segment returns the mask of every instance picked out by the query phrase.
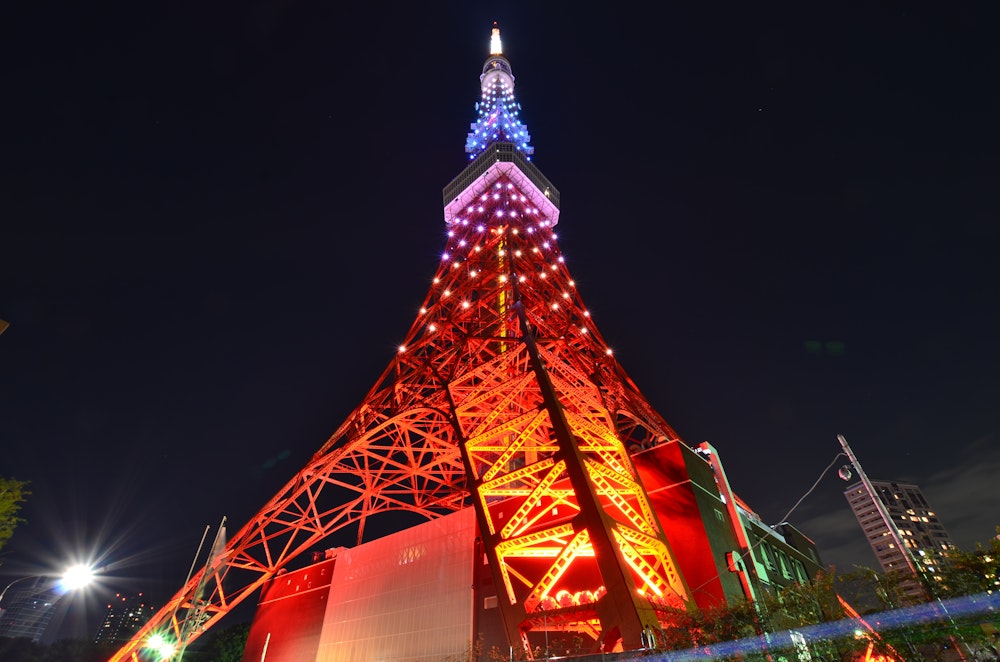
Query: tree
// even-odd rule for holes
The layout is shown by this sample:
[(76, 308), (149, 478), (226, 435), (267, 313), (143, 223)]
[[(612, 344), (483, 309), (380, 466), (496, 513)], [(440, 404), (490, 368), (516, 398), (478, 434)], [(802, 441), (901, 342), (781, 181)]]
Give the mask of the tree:
[(838, 590), (850, 604), (857, 606), (866, 622), (877, 630), (884, 641), (902, 654), (908, 654), (916, 659), (938, 659), (955, 646), (962, 646), (968, 659), (980, 655), (987, 659), (996, 659), (996, 633), (1000, 628), (1000, 615), (997, 611), (995, 594), (1000, 587), (1000, 539), (994, 539), (986, 544), (980, 544), (972, 551), (953, 549), (938, 553), (923, 552), (920, 556), (921, 567), (927, 569), (918, 576), (925, 591), (922, 597), (915, 598), (905, 589), (914, 579), (906, 573), (882, 573), (869, 568), (858, 567), (855, 572), (839, 576), (841, 584)]
[(99, 644), (83, 639), (64, 639), (53, 643), (47, 647), (42, 658), (46, 662), (104, 662), (116, 651), (116, 645), (104, 643)]
[(193, 659), (206, 660), (213, 662), (241, 662), (245, 648), (250, 628), (250, 623), (242, 622), (210, 634), (204, 644), (203, 652), (197, 652)]
[(939, 553), (928, 559), (929, 564), (935, 568), (934, 576), (925, 575), (923, 579), (931, 604), (935, 604), (945, 627), (939, 628), (966, 645), (970, 650), (988, 657), (997, 655), (997, 633), (1000, 628), (1000, 615), (996, 608), (996, 595), (1000, 587), (1000, 538), (994, 538), (985, 544), (979, 543), (972, 551), (953, 549)]
[(17, 516), (22, 504), (31, 493), (27, 490), (29, 482), (0, 477), (0, 548), (1, 550), (11, 537), (17, 525), (25, 520)]
[(45, 648), (26, 637), (10, 638), (0, 637), (0, 658), (6, 662), (44, 662), (44, 657)]
[(931, 566), (936, 564), (938, 579), (924, 578), (928, 592), (935, 598), (950, 598), (964, 596), (971, 596), (990, 591), (1000, 590), (1000, 537), (991, 539), (987, 544), (978, 543), (972, 551), (954, 549), (939, 553), (930, 559)]

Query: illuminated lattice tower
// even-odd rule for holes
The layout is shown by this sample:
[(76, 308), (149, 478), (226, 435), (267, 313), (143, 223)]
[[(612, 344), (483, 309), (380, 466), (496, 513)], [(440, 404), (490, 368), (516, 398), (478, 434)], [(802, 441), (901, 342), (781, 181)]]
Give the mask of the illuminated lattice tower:
[[(518, 117), (513, 75), (494, 25), (491, 51), (481, 75), (482, 95), (466, 146), (471, 163), (443, 192), (448, 240), (431, 289), (394, 359), (359, 406), (301, 470), (250, 522), (228, 540), (223, 551), (182, 589), (113, 660), (136, 659), (142, 640), (163, 631), (186, 645), (293, 560), (345, 527), (356, 527), (360, 544), (368, 518), (389, 511), (407, 511), (431, 518), (473, 506), (510, 643), (526, 642), (526, 632), (545, 628), (582, 633), (607, 650), (640, 648), (644, 634), (663, 626), (667, 608), (690, 606), (689, 593), (628, 451), (678, 438), (665, 421), (652, 409), (612, 355), (585, 308), (558, 247), (559, 193), (532, 163), (528, 132)], [(573, 596), (569, 605), (555, 602), (556, 595)]]

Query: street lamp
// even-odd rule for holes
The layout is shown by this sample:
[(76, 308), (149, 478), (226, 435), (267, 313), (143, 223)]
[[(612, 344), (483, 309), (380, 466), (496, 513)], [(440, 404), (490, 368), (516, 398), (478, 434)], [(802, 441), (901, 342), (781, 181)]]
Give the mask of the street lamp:
[(67, 590), (73, 590), (87, 586), (95, 579), (95, 571), (90, 567), (82, 564), (78, 564), (71, 567), (64, 572), (61, 579), (62, 586)]
[[(62, 586), (66, 591), (74, 590), (85, 586), (92, 582), (95, 576), (94, 570), (87, 565), (77, 564), (67, 569), (63, 574), (59, 576), (58, 584)], [(0, 604), (8, 590), (17, 583), (31, 579), (38, 579), (50, 576), (46, 574), (37, 574), (35, 575), (28, 575), (15, 579), (6, 585), (0, 595)]]
[[(964, 644), (965, 643), (951, 615), (940, 598), (931, 593), (923, 565), (915, 559), (903, 540), (901, 533), (895, 524), (885, 505), (877, 493), (843, 435), (836, 435), (844, 451), (857, 472), (868, 495), (887, 528), (894, 543), (902, 554), (904, 560), (914, 579), (922, 592), (927, 599), (936, 602), (956, 634), (950, 637), (961, 660), (965, 662), (966, 656), (956, 642), (956, 638)], [(847, 477), (840, 476), (846, 480), (851, 476), (847, 471)]]
[[(921, 570), (911, 555), (904, 541), (900, 532), (887, 509), (880, 498), (843, 435), (836, 435), (844, 451), (857, 472), (867, 495), (881, 518), (900, 553), (912, 576), (918, 580), (921, 576)], [(848, 471), (844, 480), (848, 480), (851, 472)], [(841, 477), (845, 476), (842, 472)]]

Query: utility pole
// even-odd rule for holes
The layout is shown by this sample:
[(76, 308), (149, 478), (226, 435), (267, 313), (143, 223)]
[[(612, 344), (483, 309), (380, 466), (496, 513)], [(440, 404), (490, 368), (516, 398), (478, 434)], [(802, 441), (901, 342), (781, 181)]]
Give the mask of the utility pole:
[(895, 544), (902, 554), (905, 562), (914, 578), (919, 579), (920, 575), (916, 564), (911, 556), (899, 530), (896, 526), (883, 502), (876, 493), (873, 486), (843, 435), (836, 435), (844, 451), (858, 475), (868, 495), (886, 526)]
[(956, 634), (950, 637), (955, 648), (961, 660), (965, 662), (966, 657), (958, 643), (961, 639), (956, 624), (942, 601), (930, 593), (922, 565), (913, 558), (908, 548), (904, 543), (900, 532), (891, 517), (886, 507), (875, 491), (871, 483), (844, 436), (838, 434), (837, 437), (844, 451), (860, 478), (868, 494), (887, 527), (894, 542), (900, 550), (907, 565), (914, 578), (918, 583), (929, 601), (936, 602)]

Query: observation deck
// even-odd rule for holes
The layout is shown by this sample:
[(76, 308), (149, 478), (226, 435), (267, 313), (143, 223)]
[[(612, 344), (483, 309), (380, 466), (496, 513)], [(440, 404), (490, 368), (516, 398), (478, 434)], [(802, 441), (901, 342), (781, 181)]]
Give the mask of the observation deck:
[(532, 162), (510, 142), (498, 142), (490, 145), (442, 190), (446, 224), (453, 222), (457, 214), (461, 212), (494, 181), (502, 174), (517, 179), (517, 174), (532, 186), (525, 186), (526, 191), (534, 188), (532, 201), (554, 226), (558, 219), (560, 202), (560, 193)]

